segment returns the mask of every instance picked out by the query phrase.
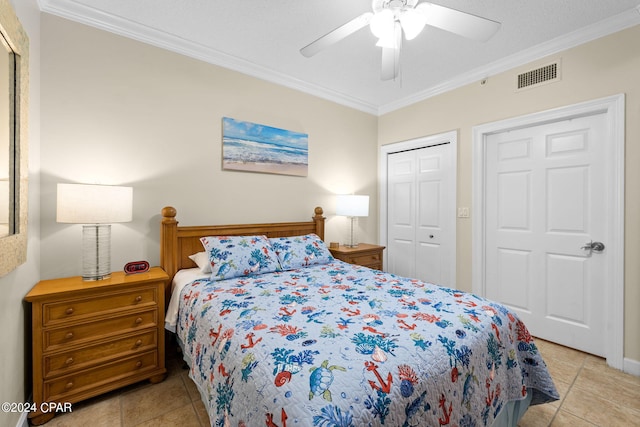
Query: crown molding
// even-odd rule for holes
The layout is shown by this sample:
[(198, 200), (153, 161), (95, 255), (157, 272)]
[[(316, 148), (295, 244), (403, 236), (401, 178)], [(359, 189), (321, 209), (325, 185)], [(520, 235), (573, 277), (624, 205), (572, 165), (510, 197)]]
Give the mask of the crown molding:
[(625, 12), (497, 61), (454, 77), (438, 85), (393, 102), (378, 106), (327, 88), (312, 84), (271, 69), (208, 47), (104, 12), (78, 3), (72, 0), (37, 0), (41, 11), (113, 33), (238, 72), (318, 97), (335, 103), (378, 116), (383, 115), (491, 76), (613, 33), (640, 24), (640, 5)]
[(314, 85), (291, 76), (211, 48), (155, 29), (78, 3), (71, 0), (38, 0), (41, 11), (148, 44), (247, 75), (296, 90), (370, 114), (377, 115), (378, 106), (318, 85)]
[(534, 61), (566, 50), (625, 29), (640, 24), (640, 4), (638, 6), (627, 11), (604, 20), (533, 47), (457, 76), (441, 84), (391, 103), (383, 105), (378, 108), (378, 116), (382, 115), (414, 104), (435, 96), (498, 74)]

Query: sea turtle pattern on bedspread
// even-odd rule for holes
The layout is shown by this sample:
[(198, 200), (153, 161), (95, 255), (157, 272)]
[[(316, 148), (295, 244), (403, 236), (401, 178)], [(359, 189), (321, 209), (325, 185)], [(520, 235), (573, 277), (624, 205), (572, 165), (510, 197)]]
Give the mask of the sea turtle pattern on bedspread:
[(544, 362), (526, 326), (507, 307), (471, 294), (334, 260), (330, 263), (292, 270), (217, 281), (197, 280), (183, 288), (176, 332), (190, 367), (190, 375), (203, 397), (213, 426), (319, 426), (449, 426), (472, 427), (490, 426), (506, 403), (533, 393), (533, 404), (556, 400), (558, 395)]

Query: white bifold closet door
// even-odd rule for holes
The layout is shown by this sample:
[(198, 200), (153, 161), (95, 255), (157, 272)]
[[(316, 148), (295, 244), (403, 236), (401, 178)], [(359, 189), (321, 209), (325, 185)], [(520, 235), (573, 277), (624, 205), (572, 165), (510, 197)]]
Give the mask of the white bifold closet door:
[[(451, 270), (455, 265), (455, 255), (450, 252), (455, 246), (455, 199), (456, 195), (455, 182), (451, 177), (451, 148), (449, 142), (422, 148), (392, 153), (387, 156), (387, 270), (392, 273), (446, 286), (455, 286), (452, 279), (456, 272)], [(453, 213), (450, 206), (454, 206)]]

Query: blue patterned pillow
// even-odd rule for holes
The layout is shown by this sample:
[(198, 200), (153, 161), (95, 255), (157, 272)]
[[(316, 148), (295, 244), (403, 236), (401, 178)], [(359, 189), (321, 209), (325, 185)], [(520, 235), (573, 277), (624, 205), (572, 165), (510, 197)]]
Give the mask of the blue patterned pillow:
[(271, 244), (278, 257), (283, 270), (290, 270), (313, 265), (320, 265), (329, 263), (335, 261), (333, 257), (323, 241), (315, 234), (307, 234), (309, 235), (275, 238), (270, 238)]
[(212, 272), (211, 277), (212, 281), (244, 276), (266, 273), (282, 270), (279, 263), (278, 258), (266, 236), (208, 236), (200, 239), (209, 258)]

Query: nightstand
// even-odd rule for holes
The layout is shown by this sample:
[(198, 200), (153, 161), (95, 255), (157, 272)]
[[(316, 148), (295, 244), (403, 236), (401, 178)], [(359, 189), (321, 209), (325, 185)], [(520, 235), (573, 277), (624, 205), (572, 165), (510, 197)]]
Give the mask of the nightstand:
[(45, 410), (50, 402), (73, 403), (134, 383), (148, 379), (153, 383), (162, 381), (166, 375), (165, 363), (164, 328), (165, 286), (169, 279), (168, 275), (160, 268), (155, 267), (144, 273), (128, 275), (123, 272), (114, 272), (109, 279), (97, 281), (83, 281), (80, 276), (42, 281), (35, 285), (25, 298), (32, 306), (33, 398), (35, 410), (29, 414), (32, 424), (39, 425), (48, 421), (56, 414)]
[(374, 269), (382, 270), (383, 266), (383, 251), (386, 247), (382, 246), (364, 243), (360, 243), (357, 247), (349, 247), (341, 245), (337, 248), (328, 248), (334, 257), (348, 263), (360, 265)]

